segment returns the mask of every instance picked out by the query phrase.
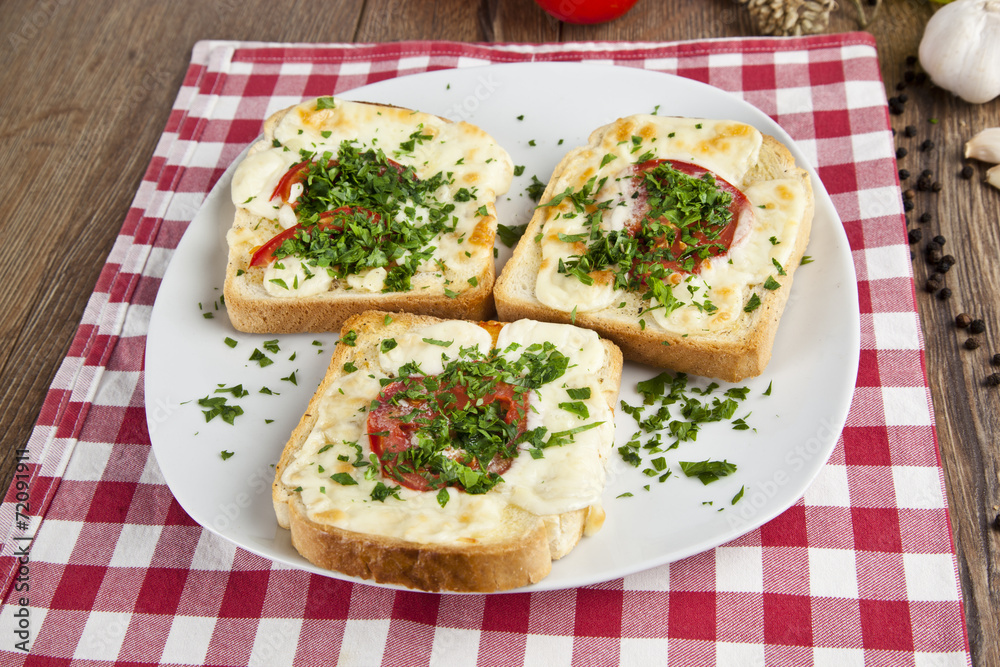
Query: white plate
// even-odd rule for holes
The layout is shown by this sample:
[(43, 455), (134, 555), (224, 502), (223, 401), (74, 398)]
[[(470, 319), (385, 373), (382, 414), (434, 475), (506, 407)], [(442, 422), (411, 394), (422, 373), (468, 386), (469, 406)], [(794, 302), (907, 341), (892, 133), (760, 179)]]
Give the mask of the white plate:
[[(689, 556), (732, 540), (778, 515), (797, 501), (828, 459), (846, 418), (854, 387), (859, 354), (859, 312), (854, 269), (846, 236), (828, 194), (814, 174), (816, 213), (808, 252), (816, 260), (799, 271), (776, 339), (774, 356), (764, 375), (743, 384), (752, 390), (736, 416), (752, 411), (748, 422), (757, 431), (734, 431), (729, 423), (708, 424), (697, 439), (665, 454), (673, 476), (661, 484), (613, 457), (605, 497), (607, 520), (598, 535), (584, 540), (531, 590), (561, 589), (605, 581)], [(307, 570), (339, 578), (347, 578), (312, 566), (292, 548), (288, 532), (277, 527), (269, 494), (274, 464), (325, 370), (336, 334), (267, 336), (236, 333), (218, 304), (227, 256), (225, 237), (235, 211), (230, 200), (231, 167), (206, 199), (175, 252), (159, 290), (147, 335), (145, 401), (153, 450), (166, 481), (180, 504), (198, 523), (250, 551)], [(801, 165), (805, 159), (783, 130), (759, 110), (716, 88), (681, 78), (636, 69), (569, 63), (503, 65), (433, 72), (389, 80), (343, 94), (345, 98), (395, 104), (477, 124), (491, 134), (525, 170), (497, 205), (499, 221), (511, 225), (527, 222), (533, 205), (523, 191), (533, 175), (546, 182), (559, 158), (572, 147), (585, 143), (590, 131), (620, 116), (652, 112), (658, 104), (661, 115), (720, 117), (747, 122), (787, 143)], [(196, 399), (211, 394), (218, 384), (242, 384), (252, 393), (237, 402), (246, 412), (230, 426), (218, 418), (206, 424)], [(725, 459), (738, 465), (737, 473), (707, 486), (680, 473), (679, 460)], [(641, 402), (634, 385), (659, 371), (626, 363), (621, 398), (634, 406)], [(281, 351), (266, 369), (248, 361), (251, 351), (278, 337)], [(624, 444), (637, 429), (632, 418), (618, 411), (617, 445)], [(511, 251), (501, 246), (497, 272)], [(746, 493), (735, 506), (730, 501), (743, 486)], [(263, 385), (281, 396), (258, 394)], [(227, 336), (239, 342), (234, 349), (224, 344)], [(282, 379), (294, 371), (298, 385)], [(223, 462), (220, 450), (236, 453)]]

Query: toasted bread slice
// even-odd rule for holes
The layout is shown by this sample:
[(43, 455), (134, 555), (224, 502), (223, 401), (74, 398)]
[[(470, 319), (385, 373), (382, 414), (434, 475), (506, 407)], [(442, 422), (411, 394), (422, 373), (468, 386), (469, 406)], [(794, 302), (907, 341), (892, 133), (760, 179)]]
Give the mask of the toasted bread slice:
[[(494, 296), (500, 319), (530, 318), (555, 322), (574, 322), (618, 343), (626, 358), (655, 366), (732, 381), (760, 374), (768, 363), (777, 327), (809, 238), (814, 205), (810, 179), (783, 144), (747, 125), (730, 121), (634, 116), (617, 120), (593, 132), (587, 145), (571, 151), (557, 166), (526, 231), (495, 285)], [(664, 277), (673, 309), (669, 311), (649, 295), (649, 283), (618, 289), (613, 267), (598, 266), (585, 273), (593, 285), (587, 286), (564, 269), (585, 253), (594, 238), (588, 220), (601, 229), (603, 239), (612, 230), (622, 231), (629, 223), (632, 208), (647, 195), (635, 183), (636, 165), (671, 159), (705, 168), (734, 186), (747, 199), (730, 248), (724, 254), (703, 259), (698, 273), (678, 269)]]
[[(617, 346), (577, 327), (524, 321), (513, 323), (455, 321), (411, 314), (370, 311), (348, 319), (326, 374), (285, 447), (275, 473), (272, 498), (279, 525), (291, 530), (293, 546), (311, 563), (352, 576), (429, 591), (488, 592), (511, 589), (539, 581), (549, 573), (552, 561), (570, 552), (582, 536), (598, 530), (604, 518), (601, 502), (607, 458), (614, 442), (613, 408), (620, 385), (622, 358)], [(521, 391), (527, 400), (524, 427), (527, 436), (507, 469), (498, 468), (503, 481), (485, 490), (465, 481), (445, 484), (441, 475), (425, 473), (436, 485), (413, 489), (409, 468), (395, 463), (391, 447), (376, 452), (372, 446), (391, 433), (379, 416), (393, 387), (449, 386), (453, 380), (475, 398), (476, 378), (497, 379), (500, 369), (534, 388)], [(402, 403), (414, 411), (406, 424), (420, 424), (427, 403), (411, 395)], [(458, 462), (473, 454), (457, 443), (440, 454)], [(451, 433), (458, 432), (460, 412), (449, 413)], [(568, 411), (558, 403), (579, 403)], [(407, 435), (411, 442), (422, 442), (417, 435)]]
[[(227, 238), (229, 252), (224, 291), (229, 316), (235, 329), (254, 333), (335, 332), (350, 315), (370, 309), (401, 310), (450, 317), (490, 318), (494, 311), (491, 291), (495, 276), (493, 249), (496, 227), (495, 198), (508, 190), (514, 168), (508, 154), (485, 132), (474, 126), (399, 107), (345, 101), (331, 97), (312, 100), (275, 113), (264, 122), (264, 139), (254, 144), (233, 175), (232, 196), (237, 211)], [(300, 227), (303, 231), (281, 245), (279, 235)]]

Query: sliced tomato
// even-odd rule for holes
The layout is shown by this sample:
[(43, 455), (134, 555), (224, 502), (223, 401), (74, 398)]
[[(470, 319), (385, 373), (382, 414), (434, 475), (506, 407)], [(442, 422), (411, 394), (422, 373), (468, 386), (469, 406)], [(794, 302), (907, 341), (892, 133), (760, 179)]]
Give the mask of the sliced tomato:
[[(411, 470), (409, 466), (399, 464), (397, 455), (414, 447), (414, 431), (439, 415), (459, 414), (468, 404), (470, 399), (464, 385), (434, 391), (427, 400), (393, 402), (391, 398), (420, 380), (401, 379), (388, 384), (379, 395), (377, 407), (370, 412), (367, 422), (371, 449), (379, 459), (384, 475), (413, 490), (424, 491), (442, 486), (439, 475), (426, 468)], [(516, 431), (511, 443), (526, 430), (528, 393), (502, 381), (494, 387), (492, 392), (478, 400), (482, 406), (500, 402), (506, 424), (516, 424)], [(481, 468), (500, 475), (510, 468), (513, 459), (498, 454), (484, 465), (468, 452), (458, 450), (453, 454), (459, 462), (475, 469)]]
[(294, 183), (299, 183), (305, 180), (307, 174), (311, 163), (310, 160), (304, 160), (292, 166), (282, 177), (273, 191), (270, 200), (280, 196), (282, 201), (286, 203), (289, 201), (291, 188)]
[(361, 207), (341, 207), (331, 211), (327, 211), (320, 214), (318, 222), (307, 227), (299, 223), (279, 233), (264, 244), (255, 249), (250, 262), (250, 266), (267, 266), (275, 259), (274, 252), (283, 245), (286, 240), (292, 238), (302, 230), (313, 230), (326, 231), (331, 230), (338, 231), (343, 229), (343, 217), (359, 212), (366, 212), (369, 218), (377, 222), (381, 220), (379, 214)]
[[(677, 259), (671, 260), (664, 259), (659, 262), (672, 271), (683, 273), (699, 273), (705, 258), (718, 256), (727, 253), (731, 245), (741, 216), (751, 205), (742, 191), (718, 175), (697, 165), (682, 161), (653, 159), (635, 166), (636, 178), (641, 179), (645, 174), (664, 162), (668, 163), (677, 171), (699, 179), (708, 172), (714, 177), (717, 187), (731, 195), (729, 222), (722, 230), (713, 230), (714, 238), (710, 239), (703, 231), (697, 231), (690, 236), (697, 242), (692, 247), (708, 246), (704, 258), (697, 252), (684, 257), (684, 252), (690, 248), (678, 237), (674, 239), (670, 247), (670, 254)], [(640, 195), (637, 199), (636, 213), (627, 227), (634, 236), (639, 232), (648, 211), (645, 188), (640, 185)]]

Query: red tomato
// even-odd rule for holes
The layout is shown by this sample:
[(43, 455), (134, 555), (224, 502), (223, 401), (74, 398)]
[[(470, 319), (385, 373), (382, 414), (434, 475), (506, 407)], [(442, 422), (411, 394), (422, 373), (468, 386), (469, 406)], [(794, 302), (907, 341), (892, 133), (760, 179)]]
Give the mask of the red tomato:
[[(708, 255), (713, 257), (726, 253), (733, 241), (738, 222), (743, 212), (750, 209), (751, 205), (744, 194), (737, 188), (721, 177), (713, 173), (717, 187), (731, 195), (731, 202), (728, 208), (731, 215), (729, 223), (712, 242), (712, 246)], [(668, 162), (677, 171), (696, 178), (700, 178), (709, 171), (697, 165), (681, 161), (653, 159), (638, 165), (634, 168), (638, 176), (653, 169), (662, 162)], [(634, 234), (638, 231), (642, 218), (649, 211), (644, 187), (640, 185), (640, 194), (638, 198), (634, 218), (628, 225), (629, 230)], [(672, 271), (686, 273), (681, 261), (672, 261), (662, 260), (662, 264)], [(671, 252), (678, 257), (686, 247), (678, 237), (671, 247)], [(692, 272), (698, 274), (701, 269), (702, 259), (698, 254), (691, 257), (694, 261)], [(701, 244), (710, 242), (703, 232), (695, 232), (693, 237)]]
[[(471, 401), (464, 386), (458, 386), (433, 392), (436, 398), (444, 394), (453, 394), (454, 401), (438, 401), (438, 406), (431, 405), (432, 401), (409, 401), (398, 404), (390, 402), (391, 397), (409, 386), (410, 379), (395, 380), (385, 387), (378, 398), (379, 405), (370, 412), (367, 423), (371, 449), (380, 460), (384, 474), (410, 489), (424, 491), (440, 486), (439, 476), (425, 469), (414, 471), (397, 469), (394, 454), (405, 451), (413, 446), (412, 434), (420, 420), (431, 420), (436, 414), (458, 413)], [(497, 402), (501, 404), (505, 423), (517, 425), (517, 436), (527, 429), (527, 392), (517, 392), (511, 384), (499, 382), (492, 392), (481, 399), (481, 405)], [(497, 455), (485, 465), (485, 470), (502, 475), (514, 461)], [(481, 466), (480, 462), (463, 454), (459, 460), (473, 468)]]
[(576, 24), (593, 24), (607, 22), (621, 17), (635, 4), (636, 0), (536, 0), (537, 4), (552, 16), (561, 21)]
[[(293, 237), (300, 231), (304, 229), (303, 225), (299, 223), (277, 234), (264, 244), (253, 250), (250, 266), (268, 266), (274, 259), (274, 252), (281, 247), (285, 240)], [(314, 225), (320, 230), (343, 230), (343, 223), (336, 218), (346, 215), (351, 215), (357, 212), (366, 212), (369, 218), (377, 222), (381, 221), (381, 216), (367, 209), (360, 207), (342, 207), (321, 213), (318, 222)]]

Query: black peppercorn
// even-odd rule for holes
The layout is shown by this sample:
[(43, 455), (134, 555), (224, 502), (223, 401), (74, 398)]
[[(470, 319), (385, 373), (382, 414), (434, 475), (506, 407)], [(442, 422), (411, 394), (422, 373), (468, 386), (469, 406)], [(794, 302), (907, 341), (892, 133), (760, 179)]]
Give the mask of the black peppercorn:
[(935, 267), (936, 271), (943, 274), (948, 272), (952, 267), (952, 265), (942, 261), (937, 263)]
[(974, 338), (968, 338), (964, 343), (964, 347), (969, 350), (973, 350), (979, 348), (980, 344), (978, 340)]
[(913, 244), (918, 243), (922, 237), (922, 230), (918, 228), (909, 230), (908, 235), (908, 243)]
[(951, 298), (952, 294), (952, 289), (945, 287), (938, 292), (937, 295), (939, 299), (944, 300)]
[(904, 82), (900, 82), (896, 84), (896, 90), (900, 91), (905, 89), (906, 85), (906, 83)]
[(957, 262), (954, 256), (949, 254), (942, 257), (939, 263), (943, 263), (952, 266)]
[(926, 223), (931, 221), (932, 217), (930, 213), (925, 212), (919, 216), (918, 221), (921, 223)]
[(909, 82), (913, 82), (915, 79), (915, 73), (911, 71), (906, 71), (904, 74), (904, 80), (909, 83)]
[(938, 181), (934, 181), (931, 185), (931, 191), (936, 193), (941, 191), (943, 188), (942, 184)]
[(943, 246), (946, 244), (946, 240), (944, 236), (939, 234), (939, 235), (934, 236), (932, 239), (933, 242), (939, 244), (937, 245)]
[(956, 316), (955, 323), (958, 328), (966, 328), (970, 326), (972, 319), (967, 313), (962, 313)]
[(905, 61), (906, 66), (911, 67), (916, 64), (917, 60), (916, 56), (911, 54), (911, 55), (906, 56)]
[(972, 178), (975, 172), (974, 168), (970, 165), (966, 164), (962, 169), (960, 173), (961, 177), (967, 180)]
[(900, 169), (898, 173), (899, 173), (899, 179), (902, 181), (906, 180), (910, 177), (910, 173), (908, 170), (904, 169)]
[(982, 319), (976, 319), (971, 322), (969, 327), (969, 331), (974, 334), (978, 334), (983, 333), (986, 329), (985, 321)]
[(990, 363), (995, 366), (1000, 366), (1000, 353), (997, 353), (992, 356)]
[(933, 141), (929, 139), (923, 141), (920, 145), (920, 150), (925, 151), (932, 150), (935, 146)]
[(917, 132), (917, 126), (909, 125), (904, 128), (904, 135), (907, 137), (912, 137), (916, 136)]
[(903, 202), (903, 207), (906, 212), (912, 211), (914, 207), (914, 202), (910, 199), (908, 199)]
[(1000, 385), (1000, 373), (993, 373), (985, 378), (985, 384), (988, 386), (996, 386)]
[(898, 147), (896, 151), (896, 155), (897, 159), (901, 159), (905, 157), (908, 153), (907, 149), (904, 147)]
[(932, 190), (932, 181), (930, 177), (925, 175), (921, 174), (917, 181), (916, 188), (917, 190), (926, 192)]
[(942, 256), (942, 252), (939, 245), (931, 241), (926, 248), (926, 259), (929, 264), (939, 264), (943, 258)]

